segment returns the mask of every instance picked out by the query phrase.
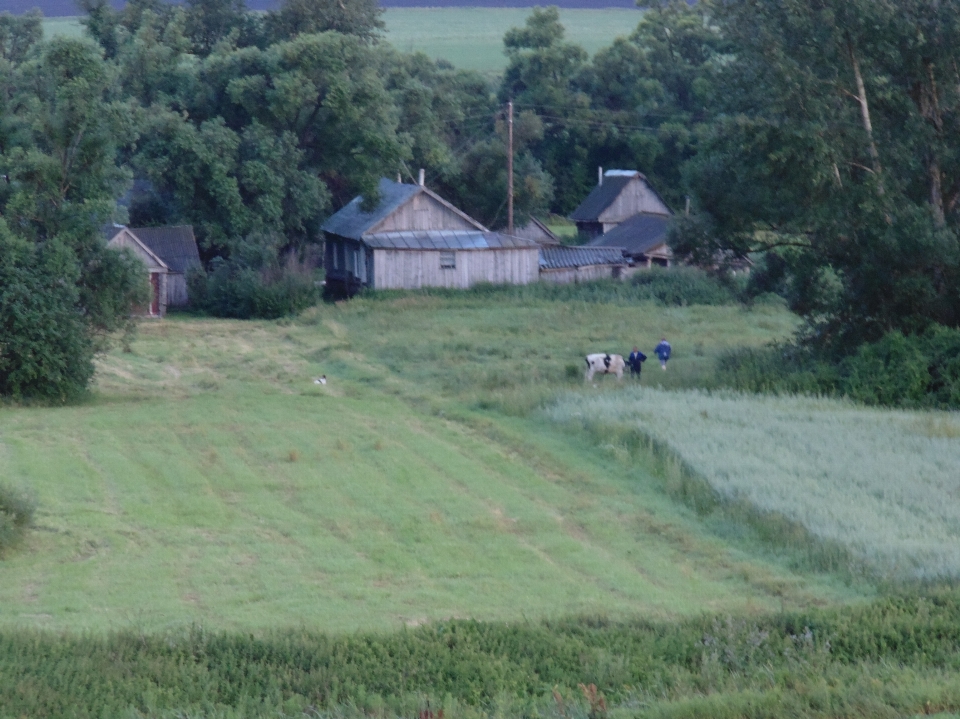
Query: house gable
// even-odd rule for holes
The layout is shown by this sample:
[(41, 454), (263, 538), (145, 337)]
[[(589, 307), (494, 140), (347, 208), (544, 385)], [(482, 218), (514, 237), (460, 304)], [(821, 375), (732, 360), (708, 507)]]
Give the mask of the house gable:
[(604, 209), (598, 214), (598, 220), (603, 223), (615, 224), (623, 221), (638, 214), (658, 215), (669, 216), (672, 212), (656, 191), (649, 184), (643, 176), (638, 174), (625, 184), (620, 191)]
[(486, 228), (426, 188), (421, 186), (420, 191), (414, 194), (366, 231), (363, 235), (370, 235), (389, 232), (440, 230), (475, 230), (485, 231)]
[(108, 246), (118, 249), (129, 248), (144, 262), (150, 272), (168, 272), (170, 267), (133, 233), (127, 228), (122, 228), (107, 242)]

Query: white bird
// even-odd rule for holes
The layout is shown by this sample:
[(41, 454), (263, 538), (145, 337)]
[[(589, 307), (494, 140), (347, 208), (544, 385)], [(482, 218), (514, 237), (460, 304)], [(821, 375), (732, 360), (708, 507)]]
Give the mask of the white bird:
[(314, 380), (314, 384), (318, 384), (325, 385), (327, 382), (326, 376), (324, 375), (319, 378)]

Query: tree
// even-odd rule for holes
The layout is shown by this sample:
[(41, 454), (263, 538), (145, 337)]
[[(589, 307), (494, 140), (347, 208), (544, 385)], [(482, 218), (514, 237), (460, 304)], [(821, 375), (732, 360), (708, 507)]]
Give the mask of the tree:
[(809, 335), (820, 343), (845, 350), (894, 330), (915, 333), (933, 322), (960, 325), (960, 250), (956, 201), (960, 164), (948, 138), (960, 120), (960, 90), (956, 78), (960, 38), (955, 3), (916, 0), (905, 4), (870, 0), (820, 0), (814, 3), (768, 3), (757, 0), (734, 0), (718, 5), (717, 23), (736, 49), (717, 81), (725, 110), (687, 171), (704, 216), (693, 222), (676, 234), (673, 243), (677, 253), (702, 260), (764, 251), (777, 252), (789, 276), (793, 306), (809, 320)]
[(268, 33), (274, 42), (288, 40), (300, 35), (332, 31), (361, 38), (366, 41), (375, 41), (386, 26), (382, 19), (383, 10), (380, 6), (378, 0), (283, 0), (279, 11), (268, 14), (266, 21)]
[(111, 333), (131, 326), (131, 309), (147, 297), (144, 269), (132, 257), (107, 248), (99, 227), (113, 219), (113, 200), (129, 176), (115, 165), (117, 145), (133, 138), (127, 107), (109, 98), (113, 76), (95, 46), (85, 41), (59, 39), (42, 46), (41, 52), (5, 78), (5, 129), (0, 155), (0, 172), (6, 180), (0, 186), (0, 393), (16, 396), (64, 400), (83, 391), (93, 374), (93, 356), (104, 349)]

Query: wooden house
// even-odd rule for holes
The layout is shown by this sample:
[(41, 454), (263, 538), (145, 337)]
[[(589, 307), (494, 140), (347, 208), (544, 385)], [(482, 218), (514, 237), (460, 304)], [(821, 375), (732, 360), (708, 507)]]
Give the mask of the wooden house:
[(362, 197), (357, 197), (322, 225), (325, 242), (325, 270), (328, 291), (333, 294), (352, 295), (362, 288), (383, 289), (413, 289), (425, 287), (467, 288), (478, 283), (523, 284), (537, 281), (539, 272), (538, 244), (534, 241), (491, 231), (421, 184), (406, 184), (381, 179), (379, 186), (380, 201), (374, 209), (366, 212), (362, 207)]
[(607, 233), (625, 221), (638, 215), (648, 215), (658, 217), (670, 217), (672, 212), (644, 175), (634, 170), (609, 170), (599, 175), (599, 183), (569, 217), (575, 222), (579, 232), (593, 238)]
[(622, 222), (607, 232), (588, 243), (589, 247), (600, 248), (616, 247), (622, 249), (624, 255), (632, 265), (650, 267), (654, 265), (669, 267), (673, 262), (673, 254), (666, 242), (671, 217), (662, 215), (638, 214)]
[(566, 283), (574, 283), (607, 278), (619, 278), (627, 262), (620, 247), (545, 246), (540, 248), (540, 280), (561, 284)]
[(196, 240), (191, 226), (172, 226), (144, 228), (112, 227), (108, 231), (108, 246), (131, 249), (146, 265), (152, 290), (151, 301), (144, 314), (155, 317), (163, 317), (170, 306), (185, 306), (188, 302), (186, 274), (190, 269), (201, 265)]

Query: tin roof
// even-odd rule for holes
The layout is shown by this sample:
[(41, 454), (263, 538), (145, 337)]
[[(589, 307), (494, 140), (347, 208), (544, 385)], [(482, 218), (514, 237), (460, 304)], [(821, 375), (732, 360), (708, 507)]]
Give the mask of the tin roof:
[(424, 188), (418, 185), (402, 184), (381, 178), (378, 186), (380, 201), (374, 210), (366, 212), (360, 208), (364, 197), (358, 196), (327, 220), (320, 228), (324, 231), (344, 237), (360, 240), (365, 232), (386, 218)]
[(368, 247), (379, 249), (420, 250), (473, 250), (496, 249), (533, 249), (540, 246), (534, 241), (498, 233), (466, 230), (425, 230), (421, 231), (401, 231), (367, 234), (360, 239)]
[(539, 262), (541, 269), (559, 269), (590, 266), (595, 265), (620, 265), (625, 264), (622, 248), (616, 247), (580, 247), (558, 246), (556, 247), (541, 247), (539, 255)]
[(667, 232), (672, 218), (660, 215), (639, 214), (632, 217), (590, 242), (588, 246), (593, 247), (623, 247), (627, 254), (636, 255), (643, 254), (657, 246), (666, 242)]
[(643, 174), (635, 170), (624, 170), (615, 169), (604, 172), (602, 184), (597, 185), (568, 218), (580, 222), (597, 222), (605, 210), (613, 204), (627, 186), (635, 180), (641, 181), (651, 193), (658, 198), (665, 208), (670, 212), (664, 200)]

